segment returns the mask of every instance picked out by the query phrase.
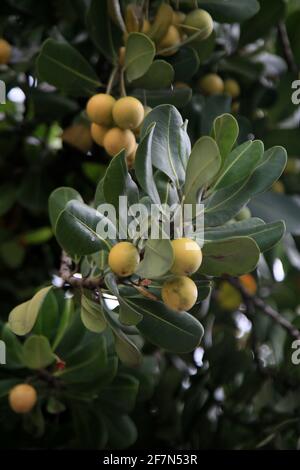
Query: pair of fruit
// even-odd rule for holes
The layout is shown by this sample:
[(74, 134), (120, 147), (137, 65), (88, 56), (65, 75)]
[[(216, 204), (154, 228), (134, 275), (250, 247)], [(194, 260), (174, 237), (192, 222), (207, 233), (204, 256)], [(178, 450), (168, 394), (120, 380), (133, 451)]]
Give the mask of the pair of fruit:
[(37, 394), (36, 389), (32, 386), (28, 384), (19, 384), (14, 387), (10, 390), (8, 400), (9, 398), (9, 404), (11, 408), (15, 413), (22, 414), (29, 413), (34, 407), (37, 401)]
[(145, 112), (142, 103), (137, 99), (133, 97), (123, 97), (117, 100), (109, 94), (100, 93), (91, 97), (87, 104), (86, 111), (89, 118), (92, 122), (91, 129), (91, 134), (93, 139), (98, 145), (103, 146), (108, 154), (113, 157), (125, 148), (126, 157), (129, 159), (135, 155), (137, 145), (135, 136), (133, 130), (137, 129), (141, 124), (144, 118)]
[(11, 53), (12, 49), (11, 46), (5, 39), (1, 38), (0, 39), (0, 65), (3, 65), (8, 63), (11, 57)]
[(240, 87), (237, 81), (233, 79), (229, 79), (223, 80), (217, 73), (211, 73), (206, 75), (199, 80), (199, 88), (204, 94), (209, 96), (212, 95), (225, 93), (232, 97), (232, 99), (237, 99), (240, 94)]
[(178, 51), (177, 45), (179, 46), (183, 39), (184, 35), (191, 36), (197, 33), (199, 38), (203, 40), (209, 37), (213, 30), (213, 21), (211, 15), (203, 9), (196, 9), (186, 15), (179, 11), (174, 11), (172, 17), (172, 24), (170, 24), (165, 35), (158, 41), (158, 53), (165, 56), (172, 55)]
[[(172, 245), (174, 257), (171, 273), (175, 275), (164, 282), (162, 289), (162, 297), (165, 304), (169, 307), (175, 310), (189, 310), (196, 303), (198, 294), (197, 287), (195, 283), (188, 276), (196, 272), (199, 268), (202, 262), (202, 251), (196, 242), (187, 238), (181, 238), (171, 241)], [(127, 277), (131, 275), (136, 271), (140, 261), (140, 256), (136, 247), (131, 242), (120, 242), (113, 247), (109, 254), (108, 262), (110, 267), (114, 273), (121, 277)]]

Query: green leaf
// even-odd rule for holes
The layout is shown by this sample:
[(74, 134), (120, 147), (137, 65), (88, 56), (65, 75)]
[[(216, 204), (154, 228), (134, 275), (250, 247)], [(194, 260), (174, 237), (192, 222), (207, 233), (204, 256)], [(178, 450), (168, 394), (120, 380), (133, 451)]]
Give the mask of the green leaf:
[(112, 226), (112, 223), (104, 216), (94, 209), (76, 200), (72, 200), (67, 203), (65, 208), (59, 215), (56, 225), (56, 238), (59, 243), (69, 254), (81, 256), (94, 253), (103, 249), (109, 250), (111, 246), (111, 240), (102, 238), (100, 236), (97, 232), (97, 226), (99, 222), (105, 220), (108, 225)]
[(190, 101), (192, 96), (192, 92), (191, 88), (185, 87), (187, 88), (179, 88), (154, 90), (136, 89), (132, 90), (132, 95), (139, 99), (141, 102), (146, 101), (149, 106), (153, 108), (160, 105), (165, 104), (176, 106), (176, 108), (183, 108)]
[(0, 187), (0, 216), (4, 215), (10, 210), (14, 203), (16, 199), (16, 187), (15, 189), (13, 185), (5, 184)]
[(138, 330), (152, 343), (171, 352), (182, 353), (189, 352), (195, 349), (200, 342), (203, 334), (203, 327), (195, 318), (186, 312), (177, 312), (169, 309), (161, 302), (144, 299), (129, 299), (129, 302), (134, 304), (139, 310), (143, 316), (142, 320), (137, 326)]
[(74, 301), (72, 297), (71, 298), (66, 296), (64, 299), (64, 303), (60, 318), (59, 325), (58, 325), (55, 337), (53, 341), (52, 348), (55, 351), (58, 346), (61, 342), (73, 318), (74, 310)]
[(198, 0), (198, 6), (208, 11), (212, 15), (214, 20), (218, 22), (225, 23), (232, 23), (237, 22), (239, 23), (255, 15), (258, 11), (260, 7), (258, 0), (249, 0), (245, 1), (237, 0), (226, 0), (226, 4), (223, 0)]
[(255, 195), (265, 191), (280, 177), (286, 164), (287, 158), (286, 151), (281, 147), (273, 147), (265, 152), (262, 160), (249, 178), (230, 187), (219, 190), (214, 193), (204, 201), (205, 209), (205, 226), (214, 226), (223, 224), (229, 220), (238, 213), (241, 208)]
[(217, 143), (210, 137), (204, 136), (197, 141), (193, 147), (190, 157), (188, 161), (184, 191), (186, 204), (191, 203), (196, 203), (199, 191), (205, 186), (208, 185), (219, 170), (221, 163), (221, 159)]
[(146, 73), (141, 77), (133, 82), (132, 85), (137, 88), (143, 88), (153, 90), (159, 89), (166, 88), (170, 87), (174, 79), (174, 70), (171, 64), (163, 60), (155, 60), (150, 66)]
[(107, 325), (103, 312), (101, 305), (96, 303), (87, 297), (83, 294), (81, 297), (81, 318), (84, 325), (87, 329), (93, 332), (97, 333), (101, 333), (106, 329)]
[(230, 239), (211, 242), (207, 242), (202, 249), (203, 255), (203, 262), (200, 268), (199, 272), (207, 275), (216, 276), (220, 276), (226, 274), (237, 276), (250, 272), (254, 270), (259, 260), (260, 252), (258, 247), (255, 241), (249, 237), (234, 237)]
[(189, 47), (182, 47), (176, 54), (168, 58), (168, 60), (173, 67), (175, 74), (175, 81), (181, 81), (185, 82), (191, 79), (195, 75), (198, 70), (200, 63), (199, 58), (197, 52), (193, 48)]
[(211, 241), (222, 240), (233, 237), (248, 236), (252, 238), (257, 244), (261, 252), (268, 250), (278, 243), (284, 234), (285, 230), (285, 226), (282, 221), (266, 224), (260, 218), (252, 218), (239, 222), (233, 223), (223, 226), (214, 228), (210, 228), (205, 231), (205, 241), (207, 242)]
[(177, 190), (174, 184), (168, 177), (166, 174), (158, 170), (155, 172), (154, 179), (160, 198), (162, 204), (166, 204), (170, 206), (174, 204), (179, 203), (179, 198)]
[(135, 161), (135, 171), (137, 179), (142, 188), (150, 198), (153, 203), (160, 204), (160, 200), (159, 196), (154, 180), (153, 176), (152, 159), (152, 145), (155, 127), (154, 123), (146, 135), (143, 135), (142, 139), (137, 149)]
[(170, 240), (166, 239), (149, 239), (145, 246), (145, 252), (144, 257), (139, 266), (136, 272), (136, 274), (143, 278), (150, 279), (155, 279), (161, 277), (167, 273), (172, 266), (174, 259), (173, 249)]
[(286, 225), (286, 230), (294, 235), (300, 235), (300, 201), (298, 196), (293, 196), (271, 192), (267, 192), (256, 197), (251, 201), (250, 207), (252, 212), (259, 217), (263, 217), (265, 221), (272, 222), (277, 219), (283, 219)]
[(69, 44), (65, 42), (60, 42), (53, 39), (47, 39), (44, 43), (37, 59), (37, 71), (40, 79), (49, 83), (69, 95), (74, 96), (89, 96), (95, 93), (98, 87), (102, 85), (93, 69), (80, 53)]
[(23, 361), (26, 366), (31, 369), (39, 369), (44, 368), (48, 366), (54, 362), (55, 356), (52, 351), (51, 347), (47, 338), (43, 336), (33, 335), (27, 338), (23, 346)]
[(232, 149), (238, 137), (239, 133), (239, 127), (237, 122), (235, 118), (230, 114), (226, 113), (216, 118), (213, 124), (213, 137), (217, 142), (222, 160), (224, 162), (227, 156)]
[(237, 182), (243, 180), (250, 175), (261, 159), (264, 151), (263, 143), (257, 140), (255, 141), (247, 141), (236, 148), (228, 155), (212, 190), (224, 188), (234, 185)]
[(86, 22), (89, 35), (96, 46), (106, 58), (109, 62), (117, 62), (117, 54), (114, 47), (113, 38), (112, 26), (110, 20), (108, 12), (108, 1), (91, 0), (90, 7), (87, 13)]
[(114, 334), (116, 352), (121, 361), (125, 364), (129, 366), (134, 367), (138, 366), (141, 362), (142, 357), (140, 352), (136, 346), (126, 335), (123, 331), (119, 328), (117, 323), (113, 316), (113, 312), (108, 308), (104, 301), (102, 304), (105, 316), (107, 322), (110, 326)]
[(122, 373), (117, 376), (113, 381), (105, 386), (101, 391), (100, 399), (101, 401), (101, 405), (103, 405), (110, 409), (116, 410), (119, 413), (128, 413), (132, 412), (135, 406), (136, 402), (137, 395), (139, 390), (139, 382), (136, 378), (131, 375)]
[(151, 65), (155, 56), (155, 46), (151, 39), (144, 34), (140, 33), (131, 33), (128, 37), (126, 44), (125, 63), (125, 68), (127, 80), (131, 82), (143, 76), (147, 72)]
[(115, 208), (118, 215), (119, 211), (119, 196), (127, 196), (129, 204), (137, 203), (139, 194), (137, 186), (128, 172), (125, 157), (125, 151), (123, 151), (112, 159), (107, 169), (103, 182), (103, 193), (106, 202), (113, 205)]
[(34, 325), (37, 319), (40, 310), (47, 296), (51, 290), (53, 286), (48, 286), (38, 291), (31, 300), (28, 301), (19, 305), (12, 310), (9, 316), (9, 325), (11, 329), (15, 334), (20, 335), (24, 335), (30, 332)]
[(54, 190), (51, 194), (49, 198), (48, 208), (49, 212), (49, 216), (52, 228), (55, 232), (56, 227), (56, 223), (59, 216), (64, 209), (68, 202), (72, 200), (77, 200), (83, 202), (82, 198), (78, 192), (72, 188), (66, 187), (61, 187)]
[(248, 20), (242, 25), (241, 29), (240, 44), (243, 46), (253, 42), (259, 38), (263, 38), (269, 33), (271, 28), (282, 19), (285, 15), (285, 6), (286, 4), (284, 0), (277, 0), (274, 4), (274, 0), (264, 0), (260, 2), (260, 8), (258, 12), (252, 18)]
[(150, 126), (156, 124), (153, 133), (151, 145), (151, 156), (153, 165), (168, 176), (174, 183), (177, 188), (181, 186), (185, 179), (185, 172), (188, 158), (190, 151), (190, 143), (188, 135), (184, 127), (184, 123), (180, 114), (174, 106), (166, 105), (161, 105), (150, 112), (146, 117), (143, 123), (141, 134), (143, 138), (149, 131)]

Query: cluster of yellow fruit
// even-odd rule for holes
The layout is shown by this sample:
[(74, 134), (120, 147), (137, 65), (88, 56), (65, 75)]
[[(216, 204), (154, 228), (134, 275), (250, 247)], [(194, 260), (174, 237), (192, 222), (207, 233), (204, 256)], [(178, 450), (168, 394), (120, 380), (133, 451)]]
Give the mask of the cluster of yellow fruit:
[(1, 38), (0, 39), (0, 65), (3, 65), (8, 63), (11, 57), (11, 54), (12, 50), (11, 46), (5, 39)]
[(11, 408), (15, 413), (22, 414), (29, 413), (34, 407), (37, 402), (37, 394), (36, 389), (32, 386), (28, 384), (19, 384), (14, 387), (10, 390), (8, 400), (9, 400), (9, 404)]
[[(237, 310), (242, 302), (242, 296), (240, 292), (233, 286), (227, 281), (223, 281), (219, 286), (217, 300), (222, 309), (226, 310), (231, 311)], [(255, 278), (250, 274), (246, 274), (239, 277), (239, 281), (246, 291), (251, 295), (255, 295), (257, 291), (257, 284)]]
[(195, 34), (202, 40), (209, 37), (213, 30), (213, 21), (211, 15), (206, 11), (201, 9), (197, 9), (187, 14), (180, 11), (176, 11), (167, 3), (162, 3), (159, 7), (152, 23), (146, 18), (141, 23), (135, 14), (135, 5), (129, 4), (126, 10), (125, 21), (127, 30), (124, 36), (125, 44), (129, 33), (134, 32), (141, 32), (147, 35), (156, 43), (157, 51), (159, 55), (167, 56), (175, 54), (183, 41)]
[[(202, 261), (202, 252), (198, 244), (194, 241), (188, 238), (180, 238), (171, 241), (174, 257), (174, 261), (170, 271), (174, 276), (168, 278), (164, 283), (162, 289), (162, 298), (164, 303), (171, 309), (179, 311), (190, 310), (197, 301), (198, 293), (197, 287), (193, 280), (187, 277), (193, 274), (200, 268)], [(108, 261), (110, 267), (113, 272), (120, 277), (128, 277), (135, 273), (140, 262), (140, 255), (137, 248), (130, 242), (119, 242), (110, 250)]]
[(214, 73), (209, 73), (204, 76), (199, 80), (198, 84), (200, 91), (204, 94), (208, 96), (219, 94), (226, 94), (230, 96), (233, 100), (232, 107), (232, 112), (237, 112), (239, 108), (239, 103), (236, 101), (240, 95), (240, 87), (238, 82), (234, 79), (230, 78), (223, 80), (218, 74)]
[(88, 116), (91, 122), (91, 134), (92, 138), (99, 146), (103, 146), (108, 154), (112, 157), (119, 153), (121, 150), (125, 149), (127, 161), (129, 165), (134, 162), (135, 154), (137, 146), (136, 139), (134, 132), (139, 128), (144, 118), (147, 111), (139, 100), (130, 96), (123, 97), (117, 100), (113, 96), (104, 93), (100, 93), (91, 97), (87, 103), (86, 110)]

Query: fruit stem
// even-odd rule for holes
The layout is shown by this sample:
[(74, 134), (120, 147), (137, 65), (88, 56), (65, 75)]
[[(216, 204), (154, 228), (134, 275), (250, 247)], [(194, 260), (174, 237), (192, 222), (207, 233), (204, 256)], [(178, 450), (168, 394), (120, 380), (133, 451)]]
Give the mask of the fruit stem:
[(117, 71), (118, 73), (119, 65), (116, 65), (113, 69), (110, 75), (108, 83), (106, 89), (106, 94), (111, 94), (111, 91), (113, 87), (116, 75)]

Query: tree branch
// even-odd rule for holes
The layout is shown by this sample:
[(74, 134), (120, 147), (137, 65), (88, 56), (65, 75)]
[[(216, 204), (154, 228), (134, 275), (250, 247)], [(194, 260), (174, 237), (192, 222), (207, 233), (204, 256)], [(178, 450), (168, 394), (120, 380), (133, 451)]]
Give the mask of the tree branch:
[(246, 306), (251, 312), (255, 308), (257, 308), (287, 331), (291, 336), (297, 339), (300, 339), (300, 331), (295, 327), (291, 323), (272, 307), (264, 302), (261, 298), (252, 295), (245, 289), (241, 283), (238, 278), (234, 278), (230, 276), (226, 276), (226, 280), (234, 287), (239, 290), (242, 296)]
[(289, 70), (295, 73), (299, 72), (298, 71), (298, 67), (295, 60), (294, 55), (292, 50), (284, 21), (280, 21), (278, 24), (278, 33), (280, 42), (283, 49), (283, 53), (288, 66)]

